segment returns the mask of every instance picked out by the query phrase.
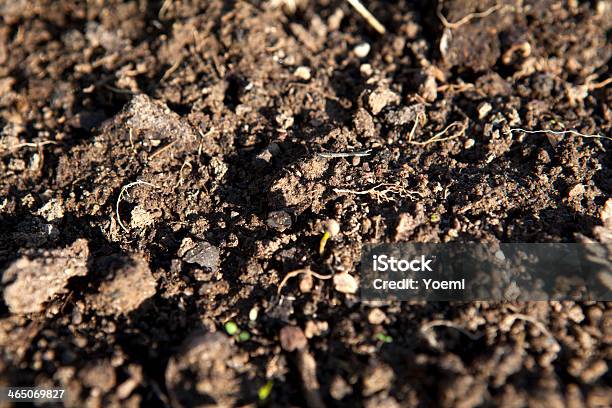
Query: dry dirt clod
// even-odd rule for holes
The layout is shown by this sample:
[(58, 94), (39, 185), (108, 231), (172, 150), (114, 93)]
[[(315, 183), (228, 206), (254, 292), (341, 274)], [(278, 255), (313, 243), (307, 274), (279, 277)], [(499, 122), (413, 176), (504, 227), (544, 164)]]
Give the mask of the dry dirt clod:
[(364, 377), (363, 384), (363, 395), (368, 396), (372, 395), (379, 391), (389, 388), (389, 387), (395, 376), (392, 368), (383, 364), (378, 364), (368, 368)]
[(40, 251), (32, 257), (23, 257), (12, 263), (4, 273), (2, 277), (3, 294), (5, 302), (12, 313), (22, 314), (39, 312), (44, 309), (44, 304), (63, 291), (69, 279), (76, 276), (85, 276), (88, 272), (87, 264), (89, 253), (88, 242), (83, 239), (79, 239), (66, 249), (46, 251)]
[(165, 376), (166, 385), (173, 407), (212, 406), (235, 406), (240, 389), (240, 383), (236, 369), (240, 364), (240, 359), (235, 358), (239, 353), (228, 337), (220, 333), (195, 333), (184, 342), (181, 352), (171, 358), (166, 369)]
[(156, 294), (156, 281), (151, 272), (147, 262), (142, 255), (134, 255), (128, 258), (126, 257), (115, 257), (105, 260), (109, 268), (112, 272), (112, 277), (101, 284), (98, 293), (91, 298), (92, 305), (101, 315), (115, 315), (126, 314), (139, 308), (144, 301)]
[(299, 327), (293, 326), (286, 326), (281, 329), (280, 334), (280, 340), (281, 346), (283, 350), (291, 352), (297, 350), (307, 347), (307, 341), (306, 337), (303, 332)]

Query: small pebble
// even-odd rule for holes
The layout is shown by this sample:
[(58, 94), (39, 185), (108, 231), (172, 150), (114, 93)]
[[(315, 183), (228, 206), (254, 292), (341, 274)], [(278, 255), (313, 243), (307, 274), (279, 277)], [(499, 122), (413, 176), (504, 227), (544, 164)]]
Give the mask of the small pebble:
[(485, 102), (484, 102), (480, 104), (479, 104), (477, 108), (479, 119), (483, 119), (484, 118), (491, 112), (492, 108), (492, 107), (489, 103)]
[(341, 273), (334, 275), (333, 280), (335, 290), (342, 293), (349, 294), (355, 294), (358, 290), (358, 284), (355, 278), (351, 275), (347, 273)]
[(470, 138), (465, 141), (464, 146), (465, 149), (469, 149), (475, 145), (475, 140), (471, 138)]
[(385, 321), (386, 317), (385, 313), (378, 308), (374, 308), (369, 312), (368, 317), (368, 321), (370, 324), (377, 325), (381, 324)]
[(358, 45), (354, 48), (355, 55), (359, 58), (365, 58), (369, 53), (371, 49), (371, 47), (369, 43), (365, 42)]
[(324, 224), (326, 232), (330, 233), (330, 237), (333, 237), (337, 235), (340, 231), (340, 226), (338, 222), (336, 220), (332, 219), (327, 219)]
[(304, 66), (300, 66), (295, 70), (294, 75), (300, 79), (307, 81), (311, 79), (311, 71), (309, 67)]
[(370, 77), (373, 73), (373, 69), (371, 65), (372, 64), (362, 64), (360, 67), (360, 73), (365, 77)]
[(258, 309), (257, 307), (253, 307), (249, 312), (249, 320), (252, 321), (256, 321), (258, 317)]

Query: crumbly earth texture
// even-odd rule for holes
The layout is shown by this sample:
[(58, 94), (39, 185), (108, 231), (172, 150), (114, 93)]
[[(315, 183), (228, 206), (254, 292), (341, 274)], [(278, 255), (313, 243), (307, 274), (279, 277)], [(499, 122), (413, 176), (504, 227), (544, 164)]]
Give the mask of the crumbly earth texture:
[[(612, 5), (607, 1), (504, 0), (363, 2), (388, 30), (381, 36), (343, 0), (297, 1), (142, 1), (0, 0), (0, 276), (0, 385), (64, 387), (67, 406), (302, 406), (611, 406), (612, 308), (605, 302), (450, 303), (446, 302), (360, 303), (357, 288), (361, 244), (404, 241), (552, 242), (607, 241), (612, 235), (612, 142), (606, 138), (522, 133), (513, 128), (563, 130), (610, 137), (612, 121), (611, 60)], [(319, 153), (370, 151), (362, 157), (330, 157)], [(321, 247), (323, 232), (333, 224), (339, 227)], [(287, 273), (302, 269), (297, 273), (280, 286)]]

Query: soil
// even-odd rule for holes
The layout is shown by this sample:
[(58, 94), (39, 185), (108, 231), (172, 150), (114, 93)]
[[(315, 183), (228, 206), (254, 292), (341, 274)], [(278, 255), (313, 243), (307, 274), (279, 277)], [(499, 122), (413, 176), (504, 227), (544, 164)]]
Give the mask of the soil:
[[(66, 406), (332, 406), (611, 406), (612, 307), (607, 302), (398, 302), (362, 303), (355, 292), (362, 242), (562, 242), (610, 239), (612, 228), (612, 141), (612, 93), (610, 87), (612, 7), (607, 1), (444, 1), (438, 9), (429, 1), (363, 1), (388, 31), (381, 36), (344, 1), (141, 1), (0, 0), (0, 275), (0, 386), (57, 386), (66, 389)], [(567, 130), (600, 137), (521, 133), (513, 128)], [(320, 241), (331, 219), (339, 225), (320, 252)], [(307, 268), (328, 280), (304, 272), (280, 284), (289, 272)], [(368, 152), (363, 156), (330, 157), (322, 152)]]

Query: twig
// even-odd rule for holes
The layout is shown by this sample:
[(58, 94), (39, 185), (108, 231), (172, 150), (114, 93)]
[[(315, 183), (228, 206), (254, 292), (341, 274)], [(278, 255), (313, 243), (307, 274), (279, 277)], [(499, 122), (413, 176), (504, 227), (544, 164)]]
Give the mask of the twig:
[(520, 128), (512, 128), (508, 130), (508, 133), (516, 132), (514, 131), (521, 132), (527, 134), (535, 134), (542, 133), (563, 136), (567, 134), (571, 134), (579, 137), (588, 138), (598, 138), (603, 139), (612, 140), (612, 137), (602, 135), (598, 134), (590, 134), (592, 135), (583, 134), (573, 130), (556, 131), (550, 130), (527, 130)]
[(156, 188), (160, 188), (153, 184), (140, 180), (136, 181), (123, 186), (120, 191), (116, 204), (116, 214), (118, 223), (125, 232), (129, 233), (129, 231), (122, 221), (120, 216), (119, 209), (119, 205), (125, 194), (129, 197), (128, 189), (134, 186), (139, 185), (147, 185)]
[[(431, 137), (423, 142), (418, 142), (412, 141), (412, 137), (416, 128), (418, 121), (417, 120), (409, 136), (408, 143), (419, 146), (423, 146), (427, 145), (431, 143), (451, 140), (462, 136), (467, 128), (467, 124), (465, 122), (461, 122), (457, 121), (450, 124), (445, 129)], [(443, 138), (441, 137), (447, 133), (449, 129), (460, 124), (462, 127), (460, 131), (456, 135), (448, 136)]]
[(280, 295), (282, 289), (286, 284), (288, 280), (303, 273), (310, 275), (323, 280), (327, 279), (331, 279), (334, 275), (322, 275), (312, 271), (308, 268), (302, 268), (288, 273), (283, 279), (280, 284), (277, 290), (277, 295)]
[(369, 156), (371, 153), (371, 149), (369, 149), (364, 151), (346, 152), (325, 152), (317, 153), (318, 156), (324, 158), (335, 158), (358, 157), (362, 157)]
[(386, 30), (385, 28), (372, 14), (359, 0), (346, 0), (380, 35), (385, 34)]
[(174, 140), (167, 145), (163, 147), (162, 147), (153, 153), (149, 156), (149, 160), (151, 160), (165, 151), (174, 145), (177, 141), (178, 140)]
[(424, 325), (420, 329), (421, 333), (428, 342), (432, 347), (440, 347), (435, 335), (428, 332), (432, 329), (440, 326), (445, 327), (449, 327), (457, 330), (469, 338), (474, 341), (482, 337), (482, 333), (473, 334), (457, 324), (447, 320), (434, 320)]
[(498, 4), (482, 12), (471, 13), (463, 17), (455, 22), (449, 22), (446, 18), (442, 13), (443, 1), (439, 1), (437, 11), (437, 15), (440, 20), (445, 27), (451, 29), (455, 29), (467, 23), (475, 18), (482, 18), (488, 16), (496, 11), (506, 8), (512, 9), (513, 7), (509, 5)]

